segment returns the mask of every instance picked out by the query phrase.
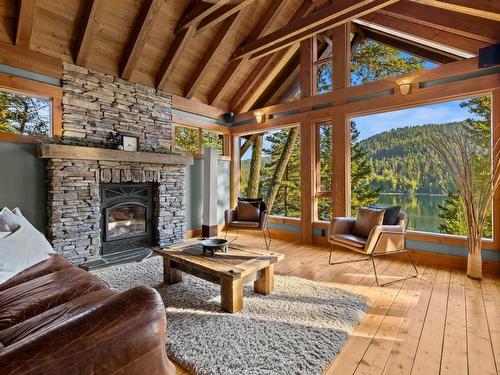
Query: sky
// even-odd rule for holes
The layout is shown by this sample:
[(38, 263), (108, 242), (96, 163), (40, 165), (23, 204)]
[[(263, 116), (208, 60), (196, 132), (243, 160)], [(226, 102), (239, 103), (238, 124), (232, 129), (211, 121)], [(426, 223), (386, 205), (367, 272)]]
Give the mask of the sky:
[(466, 108), (461, 108), (459, 104), (462, 100), (423, 106), (407, 109), (376, 114), (361, 117), (353, 118), (356, 123), (357, 127), (360, 132), (359, 140), (363, 140), (381, 132), (395, 128), (402, 127), (420, 125), (434, 123), (444, 123), (464, 120), (471, 117), (471, 116)]

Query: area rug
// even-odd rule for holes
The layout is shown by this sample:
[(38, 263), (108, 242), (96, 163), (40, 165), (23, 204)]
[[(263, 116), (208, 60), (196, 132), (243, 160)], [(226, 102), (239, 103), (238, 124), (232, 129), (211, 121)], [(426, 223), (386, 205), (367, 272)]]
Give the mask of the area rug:
[(168, 355), (186, 369), (197, 375), (320, 374), (342, 348), (353, 328), (357, 325), (367, 308), (365, 299), (358, 295), (300, 278), (288, 276), (275, 276), (275, 293), (265, 296), (254, 293), (250, 284), (246, 286), (244, 292), (244, 309), (236, 314), (220, 312), (220, 292), (218, 286), (186, 274), (181, 283), (169, 286), (162, 283), (162, 258), (154, 257), (141, 262), (119, 266), (96, 272), (98, 276), (120, 291), (143, 285), (153, 286), (161, 295), (165, 304), (168, 323), (166, 346)]

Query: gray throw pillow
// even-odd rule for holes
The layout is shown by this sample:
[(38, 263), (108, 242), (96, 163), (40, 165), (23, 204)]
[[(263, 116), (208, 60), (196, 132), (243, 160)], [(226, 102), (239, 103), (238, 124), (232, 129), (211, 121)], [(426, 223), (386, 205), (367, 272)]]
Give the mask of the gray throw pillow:
[(382, 224), (384, 215), (384, 210), (375, 209), (367, 208), (359, 208), (358, 211), (355, 224), (353, 230), (354, 235), (362, 237), (367, 238), (374, 227)]

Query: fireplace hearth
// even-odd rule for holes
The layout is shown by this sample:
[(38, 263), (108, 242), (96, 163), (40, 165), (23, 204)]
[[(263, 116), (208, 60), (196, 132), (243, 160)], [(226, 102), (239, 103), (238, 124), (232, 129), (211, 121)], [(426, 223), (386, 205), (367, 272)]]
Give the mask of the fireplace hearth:
[(129, 184), (117, 183), (110, 184), (102, 184), (101, 188), (102, 248), (101, 252), (103, 257), (104, 256), (130, 250), (151, 247), (154, 243), (153, 222), (154, 203), (153, 196), (153, 184), (149, 183), (133, 183)]

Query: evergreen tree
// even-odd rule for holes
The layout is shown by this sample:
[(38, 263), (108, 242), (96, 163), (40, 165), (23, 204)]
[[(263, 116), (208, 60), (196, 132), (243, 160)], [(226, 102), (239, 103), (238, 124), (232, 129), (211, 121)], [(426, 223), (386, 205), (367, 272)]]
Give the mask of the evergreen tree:
[(354, 121), (351, 121), (350, 126), (351, 161), (351, 207), (352, 215), (355, 215), (359, 207), (365, 207), (376, 202), (379, 196), (380, 188), (373, 188), (373, 182), (375, 178), (371, 161), (368, 157), (368, 153), (364, 148), (362, 144), (358, 142), (359, 134)]
[(4, 92), (0, 92), (0, 131), (4, 131), (32, 135), (48, 135), (50, 130), (50, 101), (46, 99), (31, 97)]

